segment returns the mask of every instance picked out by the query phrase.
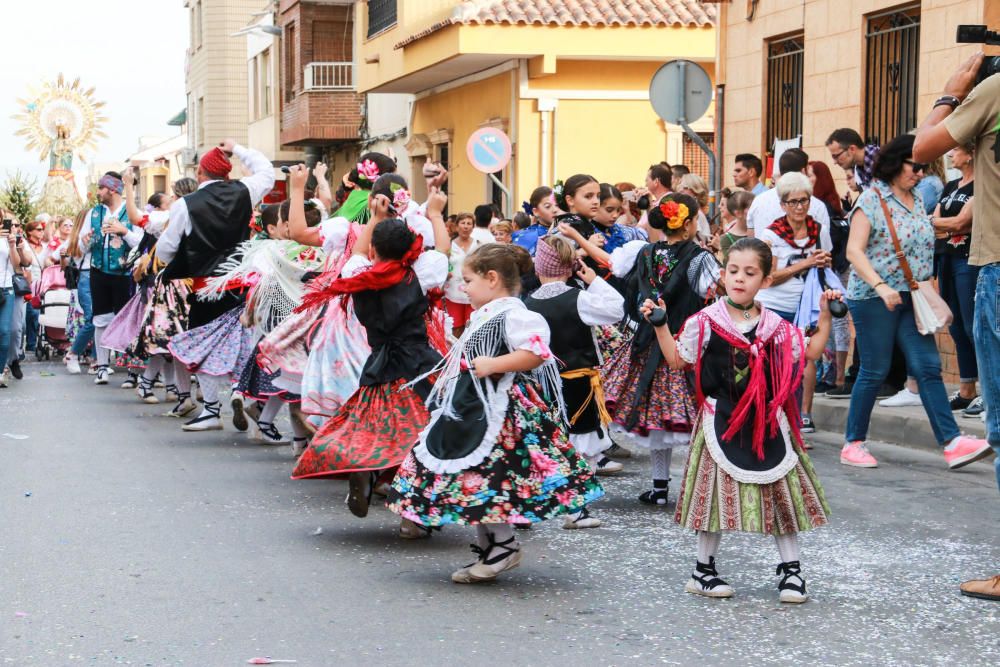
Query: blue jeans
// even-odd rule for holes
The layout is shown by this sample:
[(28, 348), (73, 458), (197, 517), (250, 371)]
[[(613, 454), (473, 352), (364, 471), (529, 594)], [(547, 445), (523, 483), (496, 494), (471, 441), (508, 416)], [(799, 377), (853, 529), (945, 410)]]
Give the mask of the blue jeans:
[(26, 342), (26, 353), (29, 354), (36, 349), (37, 337), (39, 326), (39, 310), (35, 309), (30, 302), (26, 304), (25, 320)]
[(14, 312), (15, 312), (16, 301), (12, 288), (0, 288), (2, 295), (3, 303), (0, 307), (0, 372), (4, 371), (2, 366), (6, 366), (9, 353), (11, 348)]
[(881, 298), (847, 301), (860, 344), (861, 362), (858, 378), (853, 388), (845, 433), (847, 442), (866, 441), (871, 417), (879, 389), (890, 371), (894, 341), (904, 354), (908, 374), (917, 379), (921, 401), (931, 424), (936, 439), (941, 446), (961, 434), (952, 413), (946, 390), (941, 377), (941, 363), (934, 336), (921, 334), (917, 331), (910, 292), (901, 292), (902, 304), (889, 312)]
[(77, 301), (83, 312), (85, 321), (75, 337), (72, 346), (73, 355), (79, 356), (83, 354), (93, 339), (94, 333), (91, 290), (90, 289), (90, 270), (84, 270), (80, 272), (77, 293)]
[(942, 297), (951, 308), (954, 318), (949, 330), (955, 345), (960, 377), (963, 382), (974, 382), (978, 376), (978, 370), (973, 331), (976, 285), (980, 267), (969, 265), (967, 257), (948, 254), (937, 255), (939, 289)]
[(981, 389), (986, 409), (987, 440), (999, 456), (995, 460), (997, 483), (1000, 488), (1000, 263), (994, 263), (981, 267), (979, 274), (976, 289), (975, 313), (973, 330), (977, 355), (981, 372)]

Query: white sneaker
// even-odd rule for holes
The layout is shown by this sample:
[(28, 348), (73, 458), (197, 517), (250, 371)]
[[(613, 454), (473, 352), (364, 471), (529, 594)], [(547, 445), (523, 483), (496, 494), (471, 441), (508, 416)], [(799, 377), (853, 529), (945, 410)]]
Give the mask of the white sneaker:
[(68, 374), (81, 374), (82, 370), (79, 361), (77, 357), (71, 354), (67, 354), (65, 358), (66, 366)]
[(0, 388), (8, 388), (10, 381), (10, 375), (8, 369), (4, 368), (3, 372), (0, 375)]
[(108, 385), (108, 375), (109, 373), (107, 367), (99, 367), (96, 372), (94, 382), (95, 385)]
[(890, 408), (895, 407), (922, 406), (919, 394), (911, 392), (908, 388), (905, 387), (895, 395), (879, 402), (879, 406)]

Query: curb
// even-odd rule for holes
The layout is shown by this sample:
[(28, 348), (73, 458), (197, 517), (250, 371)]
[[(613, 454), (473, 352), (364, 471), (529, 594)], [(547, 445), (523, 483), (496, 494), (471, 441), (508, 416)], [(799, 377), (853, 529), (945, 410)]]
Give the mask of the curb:
[[(922, 407), (890, 408), (882, 408), (876, 404), (871, 416), (869, 431), (869, 439), (891, 443), (906, 447), (938, 451), (940, 449), (929, 421)], [(814, 400), (812, 415), (818, 429), (844, 434), (850, 403), (850, 399), (833, 399), (817, 396)], [(964, 418), (957, 411), (955, 418), (959, 428), (963, 433), (976, 437), (985, 438), (985, 424), (979, 419)]]

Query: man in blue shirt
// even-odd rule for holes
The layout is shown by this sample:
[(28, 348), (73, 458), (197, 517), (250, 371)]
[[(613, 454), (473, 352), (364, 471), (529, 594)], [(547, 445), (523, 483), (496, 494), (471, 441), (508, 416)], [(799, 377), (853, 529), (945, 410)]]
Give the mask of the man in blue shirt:
[(756, 196), (764, 192), (768, 189), (761, 180), (763, 169), (762, 161), (756, 155), (746, 153), (736, 155), (733, 174), (734, 182), (736, 186), (752, 193)]

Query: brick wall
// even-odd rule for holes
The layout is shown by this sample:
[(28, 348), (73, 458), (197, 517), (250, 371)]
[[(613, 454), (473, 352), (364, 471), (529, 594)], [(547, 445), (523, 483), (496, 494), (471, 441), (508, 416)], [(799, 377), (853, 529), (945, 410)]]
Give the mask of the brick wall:
[[(282, 102), (280, 141), (283, 145), (322, 144), (340, 140), (359, 139), (362, 118), (361, 111), (364, 96), (352, 91), (304, 92), (303, 68), (311, 62), (344, 62), (353, 60), (352, 8), (348, 6), (317, 4), (292, 0), (281, 0), (279, 22), (289, 35), (289, 26), (294, 26), (294, 38), (284, 44), (280, 56), (282, 60)], [(290, 61), (296, 63), (294, 69), (289, 66)]]

